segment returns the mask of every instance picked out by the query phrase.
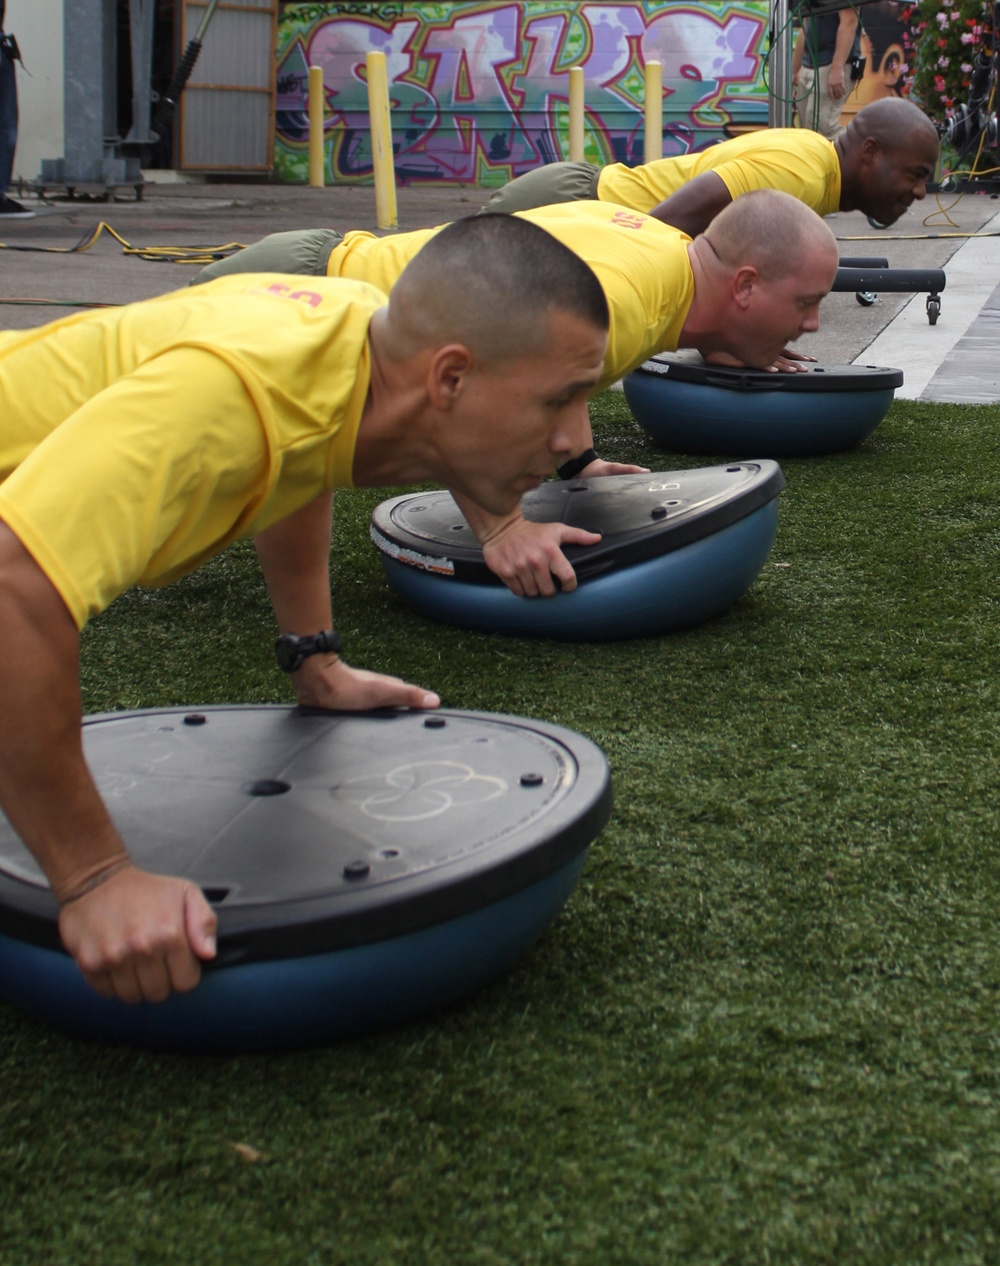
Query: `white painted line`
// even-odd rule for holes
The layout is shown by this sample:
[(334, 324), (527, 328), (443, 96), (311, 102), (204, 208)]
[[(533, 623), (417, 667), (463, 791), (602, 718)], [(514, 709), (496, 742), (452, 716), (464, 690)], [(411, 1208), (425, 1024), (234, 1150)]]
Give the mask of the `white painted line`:
[[(977, 318), (996, 287), (1000, 268), (1000, 236), (967, 240), (945, 265), (946, 287), (941, 296), (941, 313), (935, 327), (929, 324), (926, 312), (926, 294), (916, 294), (874, 341), (853, 362), (903, 369), (904, 385), (896, 391), (897, 398), (918, 399), (941, 364)], [(1000, 231), (999, 213), (983, 226), (980, 232)]]

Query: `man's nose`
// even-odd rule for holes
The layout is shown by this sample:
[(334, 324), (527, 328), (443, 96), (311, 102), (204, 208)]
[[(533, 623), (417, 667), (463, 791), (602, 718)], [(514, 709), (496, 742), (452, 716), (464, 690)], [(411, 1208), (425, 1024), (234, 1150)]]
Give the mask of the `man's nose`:
[(589, 409), (588, 402), (585, 398), (566, 409), (558, 425), (553, 434), (550, 446), (553, 452), (575, 456), (585, 450), (589, 444)]

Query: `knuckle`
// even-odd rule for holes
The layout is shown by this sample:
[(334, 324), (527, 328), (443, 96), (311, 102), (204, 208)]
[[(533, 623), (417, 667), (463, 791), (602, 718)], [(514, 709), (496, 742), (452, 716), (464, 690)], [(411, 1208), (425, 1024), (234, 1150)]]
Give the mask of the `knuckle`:
[(158, 981), (146, 986), (143, 992), (144, 999), (149, 1002), (156, 1003), (166, 1000), (170, 993), (170, 985), (165, 981)]
[(97, 946), (84, 945), (77, 949), (74, 956), (81, 971), (85, 977), (99, 977), (110, 968), (117, 965), (114, 956), (106, 952)]
[(202, 975), (200, 967), (197, 962), (193, 962), (183, 969), (176, 969), (173, 974), (171, 983), (174, 990), (179, 993), (191, 992), (199, 983)]
[(84, 971), (81, 969), (85, 981), (92, 989), (102, 997), (107, 998), (115, 997), (114, 991), (105, 973), (101, 972), (96, 973)]

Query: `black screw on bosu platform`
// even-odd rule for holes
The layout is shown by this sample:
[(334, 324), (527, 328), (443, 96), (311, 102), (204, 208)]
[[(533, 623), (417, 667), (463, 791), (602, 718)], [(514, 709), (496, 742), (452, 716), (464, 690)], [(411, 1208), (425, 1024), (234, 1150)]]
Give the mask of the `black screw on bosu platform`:
[(453, 711), (429, 717), (419, 711), (354, 715), (281, 707), (247, 706), (152, 710), (88, 718), (83, 727), (84, 754), (111, 815), (139, 868), (186, 878), (198, 884), (218, 914), (218, 952), (195, 989), (157, 1004), (126, 1005), (93, 992), (59, 942), (57, 903), (33, 859), (0, 815), (0, 993), (37, 1016), (77, 1035), (162, 1049), (237, 1051), (290, 1047), (331, 1041), (394, 1024), (448, 1004), (499, 974), (547, 927), (576, 884), (589, 846), (611, 812), (608, 762), (591, 741), (561, 727), (516, 718)]

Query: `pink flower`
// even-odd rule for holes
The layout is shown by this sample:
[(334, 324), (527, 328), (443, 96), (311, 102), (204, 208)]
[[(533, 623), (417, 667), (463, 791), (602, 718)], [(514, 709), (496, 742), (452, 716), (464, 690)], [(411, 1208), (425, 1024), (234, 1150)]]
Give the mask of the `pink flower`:
[(961, 71), (965, 74), (971, 74), (972, 70), (972, 64), (962, 62), (960, 67)]

